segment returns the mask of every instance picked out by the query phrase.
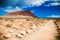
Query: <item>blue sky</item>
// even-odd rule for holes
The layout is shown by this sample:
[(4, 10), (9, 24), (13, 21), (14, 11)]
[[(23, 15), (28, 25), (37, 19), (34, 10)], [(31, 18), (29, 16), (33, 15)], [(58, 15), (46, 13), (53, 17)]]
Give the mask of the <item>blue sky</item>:
[[(0, 16), (7, 14), (11, 12), (20, 11), (28, 10), (32, 12), (36, 17), (41, 18), (60, 18), (60, 11), (59, 13), (60, 9), (60, 1), (58, 0), (4, 0), (6, 1), (2, 0), (0, 2)], [(12, 2), (13, 2), (13, 3), (12, 4)]]

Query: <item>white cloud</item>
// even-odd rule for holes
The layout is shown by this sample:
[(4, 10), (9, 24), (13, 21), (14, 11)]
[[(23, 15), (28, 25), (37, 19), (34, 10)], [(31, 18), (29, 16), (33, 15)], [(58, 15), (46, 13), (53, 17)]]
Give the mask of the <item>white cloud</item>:
[[(7, 13), (18, 11), (19, 11), (23, 10), (18, 7), (17, 7), (13, 9), (7, 9), (4, 11), (9, 12)], [(9, 8), (11, 8), (10, 6)]]
[(52, 15), (50, 16), (47, 17), (56, 18), (60, 18), (60, 15)]
[(56, 2), (57, 3), (53, 3), (50, 5), (55, 6), (60, 5), (60, 3)]
[(52, 1), (56, 2), (60, 1), (60, 0), (46, 0), (48, 1)]
[(46, 1), (48, 0), (25, 0), (25, 2), (28, 8), (29, 7), (40, 6)]
[(34, 11), (36, 10), (31, 10), (32, 13), (36, 12)]
[(46, 6), (56, 6), (60, 5), (60, 3), (56, 2), (52, 3), (51, 3), (47, 5), (43, 5)]
[(47, 5), (43, 5), (46, 6), (55, 6), (60, 5), (60, 3), (56, 2), (59, 0), (24, 0), (25, 2), (24, 1), (25, 4), (23, 5), (26, 5), (21, 8), (25, 8), (37, 6), (40, 6), (47, 1), (51, 1), (50, 2), (54, 1), (54, 3), (50, 3)]
[(43, 4), (41, 3), (43, 3), (47, 0), (37, 0), (35, 1), (34, 1), (30, 4), (33, 6), (39, 6)]

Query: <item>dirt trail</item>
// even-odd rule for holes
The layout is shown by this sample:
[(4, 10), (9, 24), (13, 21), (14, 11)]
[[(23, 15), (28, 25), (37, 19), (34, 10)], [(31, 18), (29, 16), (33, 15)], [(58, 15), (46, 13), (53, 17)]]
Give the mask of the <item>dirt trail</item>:
[(30, 35), (31, 36), (26, 37), (26, 39), (24, 40), (56, 40), (55, 37), (57, 34), (56, 35), (57, 31), (56, 32), (57, 29), (55, 24), (52, 20), (50, 21), (47, 23), (45, 23), (47, 24), (35, 32)]

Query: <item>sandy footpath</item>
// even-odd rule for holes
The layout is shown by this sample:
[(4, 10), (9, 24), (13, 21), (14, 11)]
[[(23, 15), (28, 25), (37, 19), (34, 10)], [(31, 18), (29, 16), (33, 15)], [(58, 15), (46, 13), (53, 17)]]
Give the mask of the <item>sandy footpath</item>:
[(55, 30), (57, 30), (56, 26), (52, 20), (47, 23), (46, 24), (46, 25), (35, 32), (33, 33), (24, 40), (56, 40), (55, 37), (56, 36), (58, 32)]

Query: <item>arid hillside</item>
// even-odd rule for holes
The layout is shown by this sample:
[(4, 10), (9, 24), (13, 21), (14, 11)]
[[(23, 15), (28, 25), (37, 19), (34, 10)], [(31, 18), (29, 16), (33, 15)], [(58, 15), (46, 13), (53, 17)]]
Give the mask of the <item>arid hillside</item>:
[(60, 19), (45, 19), (37, 18), (29, 11), (18, 11), (20, 12), (16, 12), (10, 13), (4, 16), (0, 16), (0, 40), (60, 40)]

